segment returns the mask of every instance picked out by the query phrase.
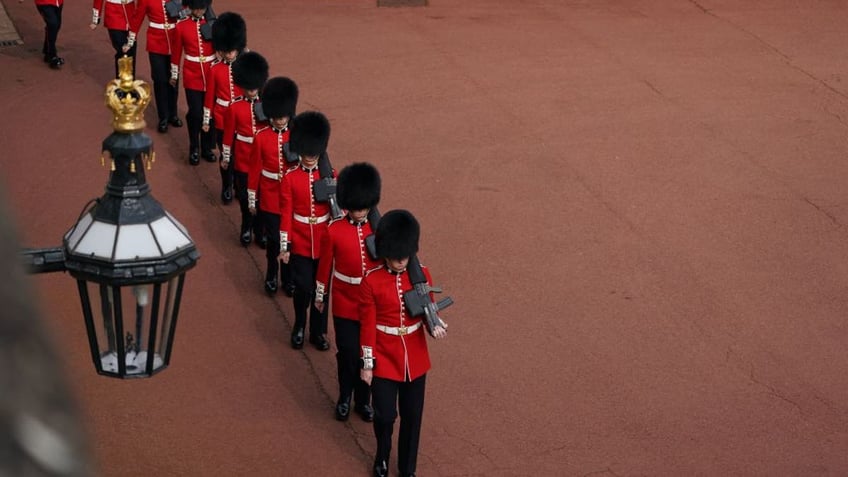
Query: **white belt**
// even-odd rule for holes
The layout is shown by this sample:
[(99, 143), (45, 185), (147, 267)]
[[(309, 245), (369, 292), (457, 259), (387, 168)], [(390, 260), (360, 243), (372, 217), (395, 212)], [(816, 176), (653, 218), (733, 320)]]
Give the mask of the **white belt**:
[(214, 61), (215, 57), (213, 56), (204, 56), (198, 57), (196, 56), (186, 55), (185, 58), (188, 61), (197, 62), (199, 63), (210, 62)]
[(390, 335), (401, 336), (407, 335), (412, 333), (418, 330), (421, 326), (422, 322), (420, 321), (410, 326), (394, 327), (390, 327), (382, 325), (376, 325), (377, 330)]
[(106, 0), (107, 3), (118, 4), (128, 4), (133, 2), (133, 0)]
[(254, 138), (250, 136), (244, 136), (240, 134), (236, 134), (236, 139), (247, 143), (251, 143), (252, 144), (254, 140)]
[(175, 24), (169, 23), (164, 24), (162, 23), (150, 22), (148, 26), (151, 28), (169, 30), (175, 28)]
[(330, 217), (329, 213), (319, 217), (315, 217), (313, 216), (307, 217), (294, 213), (293, 218), (299, 222), (307, 224), (312, 224), (312, 225), (328, 221)]
[(226, 107), (230, 106), (230, 102), (221, 98), (216, 98), (216, 103), (221, 106)]
[(263, 169), (261, 173), (264, 177), (274, 180), (280, 180), (280, 174), (267, 171)]
[(338, 271), (334, 271), (333, 276), (339, 280), (350, 284), (357, 285), (361, 283), (362, 277), (352, 277), (342, 274)]

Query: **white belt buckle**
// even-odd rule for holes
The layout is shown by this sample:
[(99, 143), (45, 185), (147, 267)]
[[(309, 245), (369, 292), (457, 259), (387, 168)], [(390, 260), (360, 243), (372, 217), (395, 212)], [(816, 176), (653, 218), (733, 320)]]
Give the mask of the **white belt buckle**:
[(397, 328), (398, 335), (401, 336), (408, 334), (408, 327), (406, 326), (402, 326)]

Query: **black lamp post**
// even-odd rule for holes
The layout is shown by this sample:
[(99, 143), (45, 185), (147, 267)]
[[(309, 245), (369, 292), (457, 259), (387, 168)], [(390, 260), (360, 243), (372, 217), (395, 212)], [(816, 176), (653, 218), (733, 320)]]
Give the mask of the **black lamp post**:
[(64, 236), (62, 247), (23, 251), (32, 274), (67, 270), (77, 281), (92, 358), (97, 372), (102, 375), (121, 378), (149, 377), (165, 368), (169, 364), (186, 272), (196, 264), (199, 254), (187, 230), (152, 197), (145, 179), (145, 167), (150, 168), (154, 158), (151, 138), (144, 133), (143, 113), (150, 99), (150, 86), (132, 77), (132, 58), (119, 59), (119, 78), (109, 83), (106, 92), (106, 104), (113, 112), (113, 133), (103, 141), (103, 162), (109, 161), (111, 172), (105, 194), (94, 202)]

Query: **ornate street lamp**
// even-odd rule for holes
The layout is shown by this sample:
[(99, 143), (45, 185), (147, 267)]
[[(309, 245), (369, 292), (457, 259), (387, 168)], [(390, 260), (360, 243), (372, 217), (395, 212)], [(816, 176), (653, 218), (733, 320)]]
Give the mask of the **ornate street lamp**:
[(150, 99), (150, 86), (132, 77), (132, 58), (125, 57), (119, 60), (119, 77), (107, 84), (106, 103), (113, 113), (113, 133), (103, 141), (102, 162), (110, 164), (111, 171), (105, 194), (94, 202), (64, 236), (62, 248), (24, 250), (31, 273), (68, 271), (77, 281), (92, 358), (97, 372), (102, 375), (121, 378), (149, 377), (165, 368), (169, 364), (186, 271), (195, 265), (199, 254), (186, 229), (152, 197), (145, 179), (145, 167), (149, 170), (155, 158), (150, 137), (144, 133), (143, 113)]

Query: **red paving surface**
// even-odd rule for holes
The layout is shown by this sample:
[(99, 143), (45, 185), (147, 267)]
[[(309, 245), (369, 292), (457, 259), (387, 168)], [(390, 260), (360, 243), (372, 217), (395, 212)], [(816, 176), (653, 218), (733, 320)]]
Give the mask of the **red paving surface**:
[[(292, 76), (301, 86), (300, 110), (321, 109), (333, 122), (330, 152), (337, 168), (362, 159), (376, 163), (384, 176), (383, 209), (410, 208), (423, 223), (422, 259), (457, 303), (444, 314), (451, 326), (449, 340), (431, 344), (434, 367), (429, 376), (419, 475), (848, 475), (848, 323), (847, 161), (846, 4), (817, 0), (575, 1), (431, 0), (429, 8), (375, 8), (375, 0), (215, 1), (216, 11), (238, 10), (248, 21), (250, 47), (268, 57), (273, 74)], [(368, 475), (374, 449), (371, 427), (360, 421), (334, 422), (335, 364), (332, 353), (288, 348), (292, 306), (286, 297), (268, 298), (261, 291), (262, 251), (237, 245), (237, 207), (218, 205), (218, 176), (213, 165), (187, 166), (185, 128), (161, 136), (149, 127), (158, 155), (149, 177), (155, 195), (191, 232), (203, 257), (188, 279), (171, 368), (151, 380), (124, 382), (97, 377), (90, 363), (74, 284), (67, 276), (34, 276), (45, 314), (50, 317), (103, 475)], [(40, 63), (40, 20), (29, 0), (5, 3), (27, 44), (0, 50), (0, 139), (6, 196), (17, 211), (22, 242), (30, 246), (56, 246), (84, 203), (101, 192), (108, 174), (99, 164), (100, 141), (111, 131), (101, 95), (113, 69), (105, 30), (88, 31), (89, 4), (68, 1), (59, 44), (68, 64), (58, 73)], [(147, 80), (148, 62), (143, 55), (138, 73)]]

